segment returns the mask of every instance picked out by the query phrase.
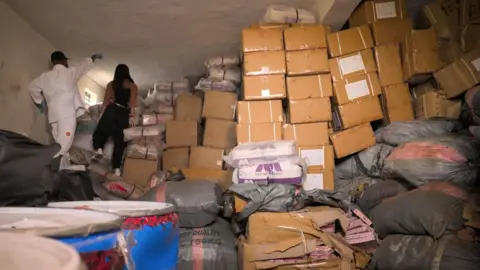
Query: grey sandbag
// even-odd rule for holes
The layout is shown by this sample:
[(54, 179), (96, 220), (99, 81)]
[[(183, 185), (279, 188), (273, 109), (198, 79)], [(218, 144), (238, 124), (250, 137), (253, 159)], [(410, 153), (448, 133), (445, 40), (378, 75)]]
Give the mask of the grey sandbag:
[(395, 196), (400, 193), (410, 190), (412, 187), (408, 185), (408, 183), (402, 181), (392, 180), (384, 180), (368, 187), (364, 190), (355, 203), (359, 206), (363, 213), (370, 217), (370, 212), (373, 208), (379, 204), (385, 199), (389, 197)]
[(215, 221), (223, 205), (222, 191), (219, 185), (213, 182), (204, 180), (206, 181), (196, 181), (164, 182), (148, 191), (138, 200), (143, 201), (165, 202), (173, 204), (177, 207), (177, 211), (179, 215), (179, 223), (181, 227), (190, 228), (194, 228), (203, 227)]
[(337, 186), (339, 181), (347, 179), (349, 180), (359, 176), (366, 176), (376, 178), (381, 178), (382, 175), (383, 163), (385, 159), (390, 153), (394, 147), (384, 144), (377, 144), (345, 160), (339, 164), (335, 166), (335, 183)]
[(376, 131), (376, 137), (377, 143), (384, 143), (395, 146), (414, 140), (428, 137), (444, 135), (452, 132), (459, 127), (458, 122), (452, 120), (439, 118), (439, 119), (409, 121), (403, 122), (394, 122), (387, 126)]
[(477, 165), (480, 153), (479, 143), (476, 139), (468, 135), (457, 135), (454, 134), (427, 138), (412, 141), (395, 148), (385, 160), (383, 174), (385, 178), (403, 179), (415, 186), (420, 186), (433, 181), (449, 181), (467, 186), (473, 186), (477, 185)]
[(465, 242), (452, 235), (447, 235), (437, 240), (429, 236), (397, 235), (391, 235), (384, 239), (375, 253), (369, 266), (369, 269), (376, 270), (388, 270), (392, 269), (401, 270), (475, 270), (479, 269), (480, 261), (480, 243)]
[(418, 235), (429, 235), (435, 238), (439, 238), (446, 233), (461, 230), (464, 226), (463, 212), (465, 200), (436, 191), (416, 189), (409, 192), (402, 193), (394, 197), (386, 199), (371, 210), (370, 217), (373, 223), (374, 227), (380, 238), (384, 238), (393, 234)]
[(189, 270), (200, 269), (195, 266), (202, 265), (201, 269), (210, 270), (238, 270), (238, 265), (236, 243), (236, 238), (231, 229), (229, 223), (221, 218), (217, 218), (215, 222), (208, 226), (202, 228), (190, 229), (180, 228), (180, 246), (178, 260), (178, 270)]

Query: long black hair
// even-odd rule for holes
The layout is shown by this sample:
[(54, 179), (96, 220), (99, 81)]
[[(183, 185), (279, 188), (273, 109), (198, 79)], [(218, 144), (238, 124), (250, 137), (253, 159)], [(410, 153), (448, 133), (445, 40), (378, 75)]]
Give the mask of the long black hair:
[(118, 64), (115, 70), (113, 82), (113, 85), (115, 89), (119, 88), (123, 88), (123, 84), (125, 80), (129, 80), (130, 82), (134, 83), (134, 81), (131, 77), (130, 73), (129, 68), (127, 65), (123, 64)]

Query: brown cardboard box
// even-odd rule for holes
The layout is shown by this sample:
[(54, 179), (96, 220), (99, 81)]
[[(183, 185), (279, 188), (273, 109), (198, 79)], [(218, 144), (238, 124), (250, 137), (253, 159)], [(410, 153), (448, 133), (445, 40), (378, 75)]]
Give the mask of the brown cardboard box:
[(448, 100), (439, 90), (432, 87), (428, 87), (425, 91), (418, 91), (414, 90), (415, 93), (422, 92), (414, 98), (415, 114), (415, 118), (419, 120), (425, 120), (436, 117), (442, 117), (454, 119), (458, 119), (461, 113), (462, 101), (460, 100)]
[(333, 146), (330, 145), (326, 146), (320, 146), (302, 147), (298, 147), (298, 151), (299, 157), (304, 159), (306, 162), (309, 170), (333, 170), (335, 166), (335, 157), (334, 153)]
[(283, 30), (282, 28), (247, 28), (242, 30), (243, 52), (269, 51), (278, 51), (284, 49)]
[(475, 49), (479, 43), (480, 39), (480, 3), (476, 0), (460, 0), (460, 25), (461, 29), (460, 38), (461, 49), (465, 52)]
[(393, 44), (382, 45), (375, 47), (375, 56), (378, 67), (378, 73), (381, 86), (387, 86), (392, 85), (399, 84), (403, 83), (403, 75), (402, 64), (400, 54), (400, 47), (398, 43), (391, 43)]
[(183, 148), (168, 148), (168, 149), (164, 151), (162, 158), (162, 168), (164, 171), (168, 171), (174, 168), (180, 169), (189, 167), (189, 148), (185, 147)]
[(412, 99), (410, 94), (410, 90), (407, 83), (401, 84), (388, 86), (383, 88), (383, 93), (382, 97), (385, 117), (387, 124), (394, 122), (410, 121), (414, 120), (414, 116), (412, 103)]
[(374, 121), (379, 120), (383, 118), (382, 107), (381, 109), (379, 98), (376, 96), (371, 96), (365, 98), (335, 107), (334, 116), (334, 124), (335, 130), (347, 129), (356, 126)]
[(238, 101), (237, 106), (237, 121), (239, 124), (262, 123), (271, 123), (278, 122), (282, 123), (284, 120), (283, 115), (283, 111), (282, 102), (279, 100), (267, 100), (263, 101)]
[(139, 159), (126, 158), (124, 162), (122, 176), (124, 181), (137, 185), (143, 188), (147, 187), (151, 175), (157, 171), (158, 161)]
[(377, 96), (381, 94), (381, 88), (377, 73), (369, 73), (366, 74), (351, 76), (342, 80), (334, 82), (334, 102), (341, 105), (351, 102), (358, 99), (370, 96)]
[(237, 138), (237, 144), (247, 143), (254, 142), (271, 141), (282, 140), (282, 123), (256, 123), (252, 124), (238, 124), (236, 128)]
[(250, 52), (244, 54), (244, 75), (263, 75), (282, 74), (286, 74), (285, 51), (268, 51), (264, 52)]
[(201, 121), (202, 103), (203, 103), (201, 98), (197, 96), (190, 94), (180, 94), (176, 102), (175, 111), (175, 120), (184, 121), (191, 120), (199, 122)]
[(196, 169), (208, 169), (221, 170), (223, 167), (223, 158), (225, 151), (224, 149), (213, 148), (209, 147), (201, 146), (197, 146), (191, 148), (190, 152), (189, 167)]
[(328, 56), (327, 49), (316, 49), (314, 50), (292, 51), (286, 53), (287, 75), (303, 75), (325, 73), (329, 73)]
[(446, 39), (454, 39), (454, 40), (459, 38), (460, 28), (459, 21), (460, 9), (459, 0), (437, 0), (429, 3), (423, 6), (422, 10), (417, 17), (416, 24), (420, 29), (427, 29), (433, 27), (439, 37)]
[(308, 123), (315, 122), (330, 121), (332, 120), (332, 116), (330, 98), (326, 97), (324, 98), (307, 99), (299, 100), (289, 100), (289, 119), (291, 124)]
[(434, 73), (434, 77), (439, 83), (444, 93), (447, 98), (453, 98), (463, 94), (467, 90), (480, 82), (480, 48), (473, 51), (468, 53), (467, 53), (461, 58), (442, 69)]
[(377, 71), (377, 65), (374, 58), (373, 53), (371, 49), (365, 50), (343, 56), (331, 59), (329, 61), (330, 70), (333, 81), (343, 80), (345, 76), (346, 77), (357, 75), (360, 75)]
[(229, 120), (234, 120), (235, 116), (235, 111), (237, 99), (237, 94), (228, 92), (220, 91), (206, 91), (204, 98), (204, 104), (203, 108), (202, 117), (209, 118), (215, 118)]
[(370, 30), (368, 26), (364, 25), (362, 26), (353, 28), (333, 33), (327, 35), (327, 39), (328, 45), (330, 52), (330, 57), (337, 57), (342, 55), (346, 55), (352, 53), (370, 48), (374, 46), (374, 41)]
[(374, 39), (376, 45), (382, 45), (392, 43), (399, 43), (404, 42), (407, 35), (411, 32), (413, 28), (413, 24), (411, 20), (407, 18), (408, 19), (397, 19), (379, 20), (372, 24), (372, 28)]
[(207, 146), (216, 148), (220, 148), (224, 149), (229, 148), (233, 148), (236, 144), (235, 122), (226, 120), (210, 118), (206, 120), (204, 136), (203, 141), (203, 146)]
[(284, 30), (285, 50), (289, 51), (304, 50), (316, 49), (323, 48), (327, 48), (326, 35), (329, 29), (322, 25), (302, 25), (304, 26), (299, 26), (288, 28)]
[(243, 76), (243, 95), (245, 100), (251, 100), (274, 99), (281, 99), (286, 97), (285, 75), (269, 75), (267, 76)]
[(350, 27), (354, 27), (366, 24), (370, 24), (378, 20), (389, 19), (400, 19), (407, 18), (407, 12), (405, 0), (376, 0), (374, 1), (366, 1), (359, 5), (352, 14), (349, 19)]
[(440, 60), (437, 39), (436, 33), (432, 28), (427, 30), (414, 30), (408, 35), (404, 44), (402, 44), (403, 66), (404, 80), (406, 81), (417, 75), (428, 74), (432, 73), (438, 70), (443, 66)]
[(376, 144), (376, 138), (370, 123), (361, 125), (339, 132), (330, 135), (330, 139), (334, 147), (335, 153), (337, 158), (342, 158), (347, 156), (361, 151), (367, 148)]
[(463, 53), (461, 49), (460, 44), (457, 40), (449, 40), (440, 38), (439, 41), (439, 55), (441, 62), (445, 65), (452, 63), (463, 56)]
[(328, 130), (328, 123), (324, 122), (320, 122), (316, 123), (296, 124), (285, 124), (283, 127), (283, 139), (287, 140), (296, 141), (297, 147), (301, 147), (320, 146), (329, 145)]
[(279, 28), (283, 30), (287, 29), (288, 28), (292, 26), (290, 24), (274, 23), (268, 24), (270, 23), (263, 24), (265, 23), (260, 23), (262, 24), (254, 24), (250, 25), (250, 28), (259, 28), (264, 29), (275, 28)]
[(287, 77), (287, 84), (288, 100), (298, 100), (310, 98), (315, 98), (328, 97), (333, 96), (333, 88), (331, 80), (331, 76), (328, 74), (324, 74), (320, 75), (300, 76), (291, 77)]
[(199, 129), (197, 121), (168, 121), (166, 125), (166, 142), (169, 147), (182, 147), (197, 146), (199, 139)]
[(232, 171), (226, 170), (203, 169), (189, 168), (185, 168), (181, 170), (181, 171), (187, 181), (203, 181), (208, 180), (217, 183), (221, 187), (224, 192), (232, 185), (232, 178), (233, 174)]
[(334, 174), (333, 170), (311, 170), (309, 169), (306, 175), (306, 177), (303, 183), (302, 184), (303, 189), (306, 191), (314, 190), (316, 189), (334, 191), (335, 187)]

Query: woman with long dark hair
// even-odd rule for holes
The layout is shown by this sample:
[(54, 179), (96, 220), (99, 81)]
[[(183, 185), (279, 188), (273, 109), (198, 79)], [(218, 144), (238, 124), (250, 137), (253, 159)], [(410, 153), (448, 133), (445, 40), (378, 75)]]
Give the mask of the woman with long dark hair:
[(121, 173), (120, 168), (122, 164), (123, 153), (126, 147), (123, 130), (135, 125), (135, 111), (136, 100), (138, 93), (138, 88), (131, 77), (128, 66), (124, 64), (119, 64), (116, 68), (113, 81), (107, 85), (105, 96), (102, 107), (103, 113), (93, 135), (93, 146), (96, 152), (93, 159), (100, 159), (103, 155), (103, 148), (109, 138), (112, 137), (114, 145), (112, 160), (112, 166), (116, 176), (120, 176)]

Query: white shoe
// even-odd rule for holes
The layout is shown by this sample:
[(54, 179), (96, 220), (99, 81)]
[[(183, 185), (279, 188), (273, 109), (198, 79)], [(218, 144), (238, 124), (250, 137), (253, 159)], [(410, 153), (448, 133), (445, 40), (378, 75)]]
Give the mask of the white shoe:
[(100, 147), (92, 157), (91, 160), (94, 161), (98, 161), (102, 159), (103, 157), (103, 151)]
[(118, 177), (121, 177), (121, 172), (119, 168), (115, 168), (117, 169), (114, 169), (114, 175)]

